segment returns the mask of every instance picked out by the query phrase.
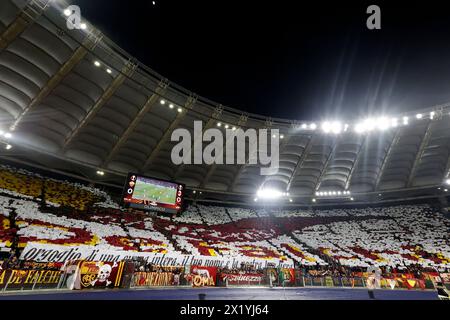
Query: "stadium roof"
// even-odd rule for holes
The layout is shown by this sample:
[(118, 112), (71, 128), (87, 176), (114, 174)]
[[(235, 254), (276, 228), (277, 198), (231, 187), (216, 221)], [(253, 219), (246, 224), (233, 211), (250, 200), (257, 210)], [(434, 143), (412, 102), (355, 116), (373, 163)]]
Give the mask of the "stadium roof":
[[(449, 172), (450, 132), (449, 105), (437, 106), (409, 114), (391, 115), (365, 122), (341, 120), (338, 135), (323, 127), (322, 122), (274, 119), (246, 113), (211, 101), (177, 85), (140, 63), (86, 21), (86, 29), (68, 30), (64, 10), (68, 4), (61, 1), (34, 0), (3, 0), (0, 4), (0, 131), (12, 133), (12, 138), (2, 137), (3, 143), (15, 146), (4, 157), (59, 170), (93, 177), (98, 169), (110, 173), (101, 178), (104, 182), (119, 183), (128, 172), (133, 171), (159, 178), (178, 181), (196, 189), (231, 194), (252, 194), (263, 185), (287, 191), (293, 196), (313, 198), (323, 192), (341, 192), (349, 189), (354, 193), (396, 192), (434, 188), (442, 185)], [(180, 127), (192, 130), (194, 119), (203, 121), (205, 129), (215, 127), (220, 123), (241, 128), (278, 128), (283, 136), (280, 148), (280, 169), (278, 175), (266, 177), (260, 175), (259, 167), (254, 165), (173, 165), (169, 158), (174, 144), (170, 140), (173, 130)]]

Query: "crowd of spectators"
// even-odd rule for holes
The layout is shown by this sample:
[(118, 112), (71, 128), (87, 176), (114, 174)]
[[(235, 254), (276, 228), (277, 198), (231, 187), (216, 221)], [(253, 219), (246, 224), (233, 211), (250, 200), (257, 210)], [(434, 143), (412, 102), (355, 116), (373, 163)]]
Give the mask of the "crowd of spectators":
[(450, 265), (449, 220), (427, 205), (394, 206), (373, 208), (323, 210), (278, 210), (222, 207), (191, 204), (184, 213), (177, 217), (164, 217), (160, 215), (122, 209), (103, 192), (96, 189), (68, 182), (49, 179), (25, 171), (0, 166), (0, 247), (10, 251), (10, 256), (4, 259), (4, 267), (18, 267), (20, 250), (32, 242), (70, 246), (86, 245), (105, 250), (121, 250), (153, 253), (186, 254), (201, 256), (213, 256), (238, 259), (243, 258), (276, 263), (283, 262), (294, 263), (299, 267), (320, 273), (345, 274), (359, 268), (363, 269), (373, 265), (391, 270), (429, 269), (443, 271), (448, 270)]

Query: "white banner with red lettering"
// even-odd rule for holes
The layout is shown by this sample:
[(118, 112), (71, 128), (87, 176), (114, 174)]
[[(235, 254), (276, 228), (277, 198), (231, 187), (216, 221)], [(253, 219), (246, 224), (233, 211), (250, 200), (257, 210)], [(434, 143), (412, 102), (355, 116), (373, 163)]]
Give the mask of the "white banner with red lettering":
[(257, 268), (264, 268), (273, 265), (284, 268), (293, 268), (293, 260), (282, 261), (277, 259), (268, 260), (248, 257), (229, 257), (207, 256), (190, 255), (153, 253), (123, 251), (103, 250), (90, 246), (64, 246), (48, 244), (34, 243), (28, 243), (20, 256), (20, 260), (39, 262), (58, 262), (63, 263), (67, 261), (82, 260), (91, 261), (114, 262), (125, 260), (129, 260), (135, 257), (140, 257), (153, 264), (161, 266), (185, 266), (189, 265), (204, 266), (211, 266), (221, 268), (239, 268), (242, 263), (250, 264)]

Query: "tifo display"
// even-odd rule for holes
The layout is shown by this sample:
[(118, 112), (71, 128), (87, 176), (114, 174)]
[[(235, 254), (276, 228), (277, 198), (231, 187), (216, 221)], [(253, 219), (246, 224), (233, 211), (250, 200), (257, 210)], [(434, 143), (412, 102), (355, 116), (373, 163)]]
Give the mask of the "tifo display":
[(123, 201), (125, 205), (135, 209), (159, 211), (169, 213), (177, 213), (182, 210), (184, 193), (184, 185), (137, 175), (137, 174), (132, 173), (128, 175), (127, 182), (124, 189)]
[[(131, 208), (121, 208), (105, 191), (53, 178), (52, 201), (46, 200), (45, 177), (26, 170), (3, 166), (0, 171), (0, 264), (3, 270), (0, 276), (0, 290), (48, 288), (71, 288), (75, 289), (182, 285), (195, 286), (305, 286), (364, 287), (373, 282), (367, 270), (371, 266), (381, 270), (380, 287), (424, 290), (433, 288), (442, 283), (448, 286), (450, 263), (449, 219), (429, 205), (424, 204), (335, 209), (331, 210), (303, 209), (245, 208), (214, 206), (190, 203), (184, 212), (170, 217), (164, 215)], [(145, 187), (157, 183), (152, 179), (130, 175), (132, 194), (143, 200), (158, 197), (162, 204), (176, 196), (169, 183), (159, 183), (159, 189)], [(73, 187), (85, 193), (83, 208), (67, 205)], [(31, 197), (26, 183), (32, 179), (36, 189)], [(168, 191), (165, 197), (161, 195), (162, 190)], [(41, 270), (50, 272), (41, 274)]]

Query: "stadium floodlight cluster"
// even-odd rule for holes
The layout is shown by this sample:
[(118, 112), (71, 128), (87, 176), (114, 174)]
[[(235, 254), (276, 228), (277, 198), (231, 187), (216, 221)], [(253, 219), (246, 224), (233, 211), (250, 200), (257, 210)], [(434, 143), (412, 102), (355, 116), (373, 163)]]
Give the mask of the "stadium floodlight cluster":
[(12, 145), (9, 142), (9, 140), (13, 137), (11, 132), (6, 132), (0, 129), (0, 141), (5, 145), (5, 149), (8, 150), (12, 149)]
[[(289, 193), (270, 188), (262, 188), (257, 191), (256, 197), (257, 196), (254, 200), (256, 203), (259, 199), (264, 200), (276, 200), (281, 198), (290, 196), (290, 194)], [(291, 199), (290, 200), (292, 203)]]
[[(392, 117), (382, 116), (377, 118), (368, 118), (364, 120), (356, 122), (352, 125), (339, 121), (326, 121), (322, 123), (321, 128), (323, 133), (336, 135), (347, 132), (351, 129), (355, 132), (361, 134), (378, 130), (379, 131), (385, 131), (390, 129), (399, 127), (401, 125), (406, 126), (410, 124), (410, 117), (406, 116), (400, 118)], [(314, 123), (310, 124), (305, 123), (296, 126), (297, 129), (306, 130), (316, 130), (318, 126)], [(427, 119), (426, 115), (419, 113), (415, 115), (418, 120)], [(433, 121), (437, 113), (431, 111), (428, 118)]]
[(315, 196), (316, 195), (318, 197), (343, 197), (350, 196), (351, 194), (351, 192), (347, 190), (345, 191), (332, 191), (320, 192), (316, 192)]

